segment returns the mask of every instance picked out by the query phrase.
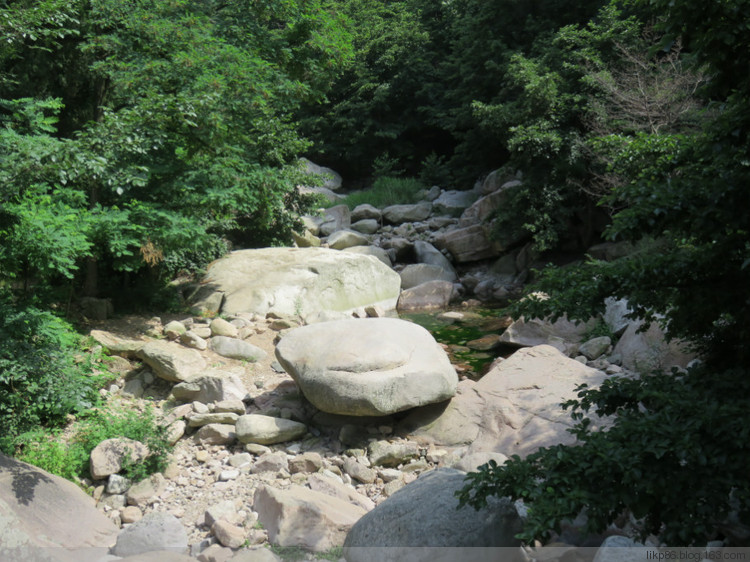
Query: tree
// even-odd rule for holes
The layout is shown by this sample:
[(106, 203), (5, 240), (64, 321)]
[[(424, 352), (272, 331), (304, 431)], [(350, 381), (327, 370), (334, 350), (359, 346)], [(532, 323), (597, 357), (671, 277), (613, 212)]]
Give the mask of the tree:
[[(487, 466), (471, 476), (461, 500), (480, 506), (488, 494), (522, 497), (530, 504), (530, 517), (524, 533), (527, 539), (544, 536), (585, 509), (591, 530), (601, 531), (625, 510), (642, 520), (641, 534), (657, 533), (669, 545), (702, 545), (718, 532), (731, 511), (746, 521), (750, 513), (750, 489), (745, 470), (750, 458), (750, 418), (745, 406), (750, 396), (750, 294), (750, 220), (744, 211), (750, 174), (748, 170), (750, 83), (728, 56), (747, 47), (744, 32), (747, 3), (730, 2), (694, 10), (692, 2), (656, 0), (647, 4), (665, 19), (661, 28), (673, 42), (682, 31), (685, 48), (699, 68), (707, 64), (708, 90), (722, 104), (698, 132), (635, 132), (603, 139), (613, 172), (626, 180), (605, 197), (605, 202), (618, 210), (606, 234), (613, 240), (629, 240), (641, 250), (609, 263), (591, 259), (573, 268), (548, 270), (538, 288), (551, 295), (544, 301), (530, 297), (516, 309), (528, 316), (563, 315), (584, 319), (602, 310), (604, 296), (627, 298), (635, 316), (662, 323), (670, 337), (687, 339), (700, 354), (702, 363), (684, 372), (641, 373), (640, 379), (610, 379), (597, 390), (582, 388), (578, 399), (566, 405), (573, 410), (579, 446), (545, 448), (525, 459), (515, 458), (503, 467)], [(589, 412), (616, 416), (613, 427), (605, 431), (591, 431), (587, 416)]]

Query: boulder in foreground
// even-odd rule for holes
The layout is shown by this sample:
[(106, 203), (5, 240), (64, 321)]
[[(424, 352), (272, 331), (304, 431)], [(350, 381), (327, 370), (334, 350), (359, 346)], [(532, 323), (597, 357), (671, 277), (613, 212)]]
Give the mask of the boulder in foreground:
[(333, 321), (306, 326), (292, 330), (281, 340), (276, 349), (276, 355), (281, 364), (297, 383), (307, 399), (321, 411), (337, 414), (360, 416), (383, 416), (415, 407), (447, 400), (455, 394), (458, 378), (445, 352), (423, 327), (403, 320), (391, 318), (370, 318), (366, 319)]

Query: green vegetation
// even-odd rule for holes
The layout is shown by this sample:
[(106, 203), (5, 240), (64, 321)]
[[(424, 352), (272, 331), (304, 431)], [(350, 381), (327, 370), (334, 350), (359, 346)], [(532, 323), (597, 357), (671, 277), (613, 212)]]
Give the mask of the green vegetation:
[(138, 463), (126, 463), (121, 472), (122, 475), (136, 482), (155, 472), (163, 471), (166, 466), (169, 447), (165, 434), (165, 429), (156, 422), (153, 410), (149, 408), (143, 412), (119, 410), (110, 408), (91, 411), (68, 428), (68, 436), (64, 439), (59, 432), (48, 434), (42, 429), (22, 435), (17, 442), (19, 459), (37, 466), (51, 473), (76, 481), (89, 477), (89, 460), (91, 451), (103, 440), (119, 437), (124, 437), (144, 443), (149, 449), (150, 454), (145, 460)]
[(390, 205), (416, 203), (424, 193), (425, 185), (416, 179), (392, 177), (381, 177), (376, 180), (371, 188), (361, 191), (354, 192), (346, 196), (342, 202), (352, 209), (361, 204), (367, 203), (379, 208), (383, 208)]

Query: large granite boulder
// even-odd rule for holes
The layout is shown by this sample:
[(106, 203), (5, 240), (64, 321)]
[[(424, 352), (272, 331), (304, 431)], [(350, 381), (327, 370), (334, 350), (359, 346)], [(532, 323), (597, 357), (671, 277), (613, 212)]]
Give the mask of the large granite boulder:
[(403, 320), (391, 318), (369, 318), (365, 319), (335, 321), (306, 326), (292, 330), (277, 344), (276, 355), (281, 364), (297, 383), (307, 399), (320, 410), (336, 414), (363, 416), (382, 416), (423, 405), (446, 400), (455, 394), (457, 375), (444, 351), (424, 328)]
[(452, 282), (456, 281), (456, 276), (455, 271), (451, 271), (439, 266), (424, 263), (408, 264), (400, 273), (402, 289), (409, 289), (429, 281), (445, 281)]
[(392, 205), (387, 207), (382, 210), (382, 217), (385, 222), (396, 225), (408, 222), (414, 222), (426, 220), (430, 216), (432, 209), (432, 204), (428, 202), (421, 202), (416, 204), (410, 204)]
[(0, 454), (0, 560), (16, 561), (59, 560), (63, 561), (92, 560), (103, 558), (116, 540), (118, 530), (114, 523), (96, 508), (94, 500), (71, 482), (30, 465)]
[(283, 315), (299, 315), (304, 317), (326, 311), (349, 312), (360, 307), (377, 304), (387, 310), (395, 308), (400, 288), (400, 276), (375, 257), (321, 248), (267, 248), (263, 249), (236, 251), (210, 265), (203, 285), (192, 301), (195, 310), (204, 310), (207, 303), (217, 300), (213, 295), (220, 292), (223, 296), (221, 312), (228, 314), (251, 312), (264, 315), (270, 312)]
[(490, 238), (486, 229), (480, 225), (471, 226), (450, 230), (440, 236), (437, 242), (439, 246), (447, 249), (453, 257), (456, 262), (463, 263), (492, 258), (499, 256), (505, 248), (500, 244)]
[(398, 308), (399, 312), (409, 312), (423, 310), (438, 310), (447, 308), (451, 300), (454, 290), (453, 282), (441, 280), (432, 280), (407, 289), (401, 292), (398, 303)]
[(471, 560), (483, 559), (477, 550), (494, 548), (505, 547), (503, 559), (514, 560), (513, 552), (510, 547), (520, 547), (520, 541), (514, 536), (522, 530), (521, 519), (513, 503), (506, 499), (489, 498), (487, 507), (478, 511), (468, 505), (458, 509), (458, 500), (453, 494), (465, 485), (465, 473), (453, 469), (446, 468), (427, 472), (412, 483), (402, 488), (362, 517), (352, 528), (344, 543), (344, 556), (348, 562), (366, 562), (384, 560), (434, 561), (463, 559), (458, 549), (470, 549)]
[[(402, 422), (401, 429), (413, 438), (446, 446), (469, 445), (469, 452), (494, 451), (509, 456), (516, 454), (523, 457), (543, 447), (575, 443), (575, 437), (567, 431), (574, 425), (569, 412), (562, 410), (560, 403), (577, 397), (576, 388), (582, 383), (596, 388), (607, 378), (603, 372), (593, 369), (565, 356), (556, 349), (547, 344), (519, 350), (495, 367), (477, 382), (466, 380), (460, 383), (456, 397), (446, 405), (429, 406), (415, 411)], [(592, 415), (594, 426), (608, 423)]]
[(304, 173), (311, 176), (317, 176), (317, 181), (321, 183), (323, 187), (332, 191), (337, 191), (343, 186), (343, 180), (340, 174), (330, 168), (318, 165), (305, 158), (300, 158), (299, 162)]
[(593, 318), (587, 322), (576, 323), (563, 317), (553, 322), (543, 319), (529, 319), (521, 318), (511, 323), (500, 337), (501, 343), (522, 347), (528, 347), (540, 345), (550, 345), (565, 353), (570, 345), (582, 342), (586, 334), (596, 325), (597, 321)]

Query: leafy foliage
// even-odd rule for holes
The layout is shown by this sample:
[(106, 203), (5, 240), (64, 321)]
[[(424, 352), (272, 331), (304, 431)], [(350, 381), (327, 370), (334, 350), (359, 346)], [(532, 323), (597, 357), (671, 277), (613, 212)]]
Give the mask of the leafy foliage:
[(12, 452), (15, 439), (20, 435), (39, 426), (53, 427), (63, 424), (67, 414), (81, 412), (98, 404), (98, 390), (103, 383), (100, 377), (92, 376), (90, 365), (76, 361), (79, 337), (67, 324), (50, 313), (31, 306), (21, 307), (13, 304), (6, 295), (0, 294), (0, 385), (0, 421), (3, 431), (0, 441), (0, 450), (6, 453)]

